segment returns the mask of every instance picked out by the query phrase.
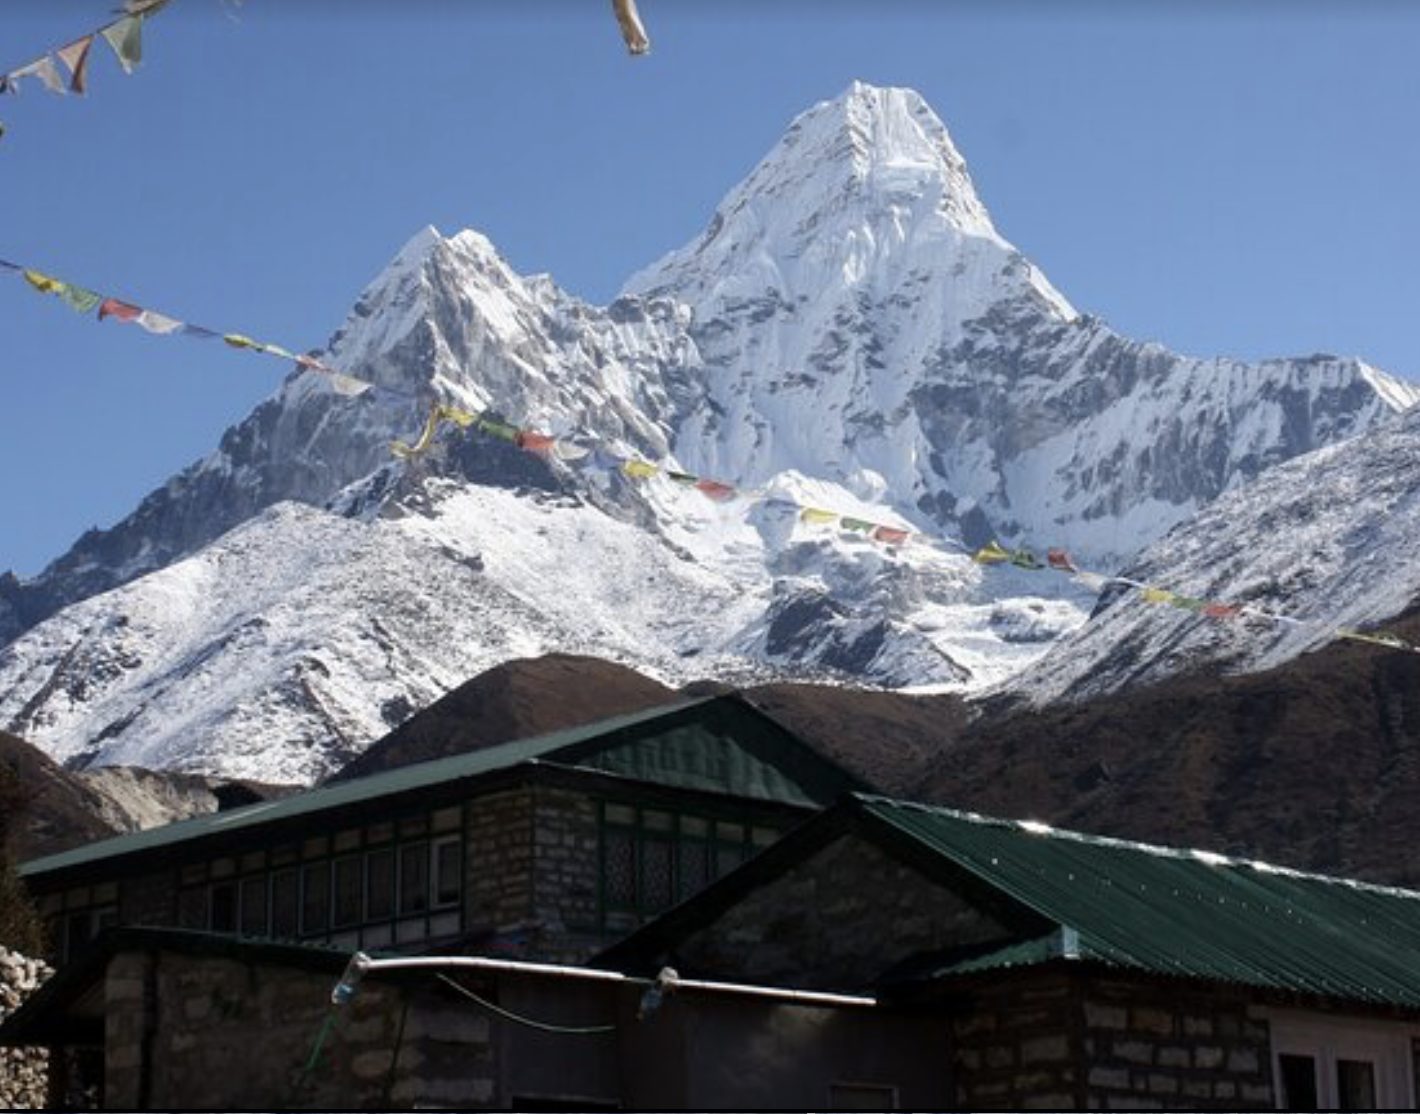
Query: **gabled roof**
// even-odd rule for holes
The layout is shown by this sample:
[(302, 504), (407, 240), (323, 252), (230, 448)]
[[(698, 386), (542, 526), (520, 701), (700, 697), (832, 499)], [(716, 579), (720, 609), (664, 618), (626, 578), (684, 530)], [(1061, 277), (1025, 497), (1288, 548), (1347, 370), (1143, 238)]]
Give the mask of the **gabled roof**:
[(659, 786), (719, 794), (805, 808), (824, 807), (846, 792), (865, 787), (861, 780), (822, 755), (734, 693), (664, 706), (547, 734), (422, 763), (265, 802), (108, 839), (22, 864), (19, 873), (29, 879), (74, 867), (175, 846), (197, 839), (211, 838), (400, 797), (411, 797), (534, 765), (576, 769)]
[(843, 832), (854, 832), (915, 865), (929, 884), (970, 890), (975, 900), (985, 893), (1019, 928), (1018, 938), (989, 951), (914, 966), (916, 979), (945, 979), (982, 971), (1060, 961), (1086, 961), (1153, 974), (1222, 981), (1331, 998), (1420, 1008), (1420, 893), (1302, 872), (1201, 851), (1173, 849), (1058, 830), (1042, 824), (995, 819), (961, 811), (857, 794), (678, 908), (645, 926), (600, 957), (599, 963), (626, 963), (657, 948), (673, 947), (751, 890), (793, 868)]

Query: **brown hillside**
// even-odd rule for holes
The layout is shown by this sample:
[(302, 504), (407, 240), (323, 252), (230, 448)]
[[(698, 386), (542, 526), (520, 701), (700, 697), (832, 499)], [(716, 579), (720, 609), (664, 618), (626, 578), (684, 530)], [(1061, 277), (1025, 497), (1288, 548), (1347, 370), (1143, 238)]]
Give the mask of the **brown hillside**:
[(65, 770), (27, 741), (0, 730), (0, 763), (13, 773), (26, 799), (22, 820), (13, 833), (13, 853), (17, 861), (57, 852), (82, 843), (108, 837), (117, 830), (99, 818), (100, 803), (96, 795), (79, 779)]
[(469, 680), (409, 719), (326, 780), (330, 783), (365, 776), (404, 765), (483, 748), (674, 702), (678, 697), (676, 691), (623, 666), (593, 658), (556, 654), (504, 663)]

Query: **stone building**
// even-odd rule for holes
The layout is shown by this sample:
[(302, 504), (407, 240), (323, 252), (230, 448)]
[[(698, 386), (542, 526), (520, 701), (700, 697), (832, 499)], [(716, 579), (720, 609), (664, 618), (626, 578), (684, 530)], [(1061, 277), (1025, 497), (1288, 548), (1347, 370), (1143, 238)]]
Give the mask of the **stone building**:
[(883, 1008), (918, 1011), (949, 1026), (938, 1052), (952, 1107), (963, 1109), (1414, 1109), (1420, 1092), (1420, 893), (1297, 872), (1204, 852), (1161, 848), (880, 798), (855, 796), (795, 831), (754, 861), (615, 945), (593, 962), (640, 975), (670, 964), (682, 975), (873, 995)]
[(428, 762), (94, 843), (21, 865), (20, 874), (45, 915), (59, 960), (72, 958), (103, 929), (117, 925), (169, 926), (348, 949), (459, 950), (567, 961), (582, 959), (719, 877), (861, 782), (733, 694), (661, 708)]
[[(26, 866), (26, 875), (74, 944), (75, 956), (0, 1027), (0, 1044), (50, 1047), (53, 1095), (80, 1093), (91, 1082), (109, 1107), (400, 1108), (435, 1105), (493, 1108), (1415, 1109), (1420, 1091), (1420, 893), (1309, 874), (1213, 854), (1106, 839), (862, 794), (845, 774), (737, 700), (719, 698), (445, 760), (96, 846)], [(116, 927), (81, 949), (101, 896), (116, 920), (169, 918), (169, 927)], [(368, 971), (346, 1003), (333, 1007), (331, 989), (351, 969)], [(377, 954), (347, 969), (357, 947)]]

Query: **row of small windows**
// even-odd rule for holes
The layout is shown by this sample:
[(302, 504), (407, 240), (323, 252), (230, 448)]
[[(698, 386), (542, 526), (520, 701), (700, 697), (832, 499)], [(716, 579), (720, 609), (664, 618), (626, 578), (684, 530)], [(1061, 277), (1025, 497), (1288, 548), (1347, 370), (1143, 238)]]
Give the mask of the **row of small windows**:
[[(456, 935), (461, 930), (464, 877), (463, 809), (456, 806), (316, 837), (282, 846), (192, 863), (178, 871), (177, 922), (181, 927), (277, 939), (327, 941), (338, 946), (382, 947)], [(782, 834), (772, 827), (603, 801), (599, 807), (600, 908), (603, 927), (624, 928), (671, 907), (727, 873)], [(112, 882), (45, 897), (43, 910), (60, 958), (70, 957), (103, 928), (118, 921), (117, 886)]]
[(78, 888), (66, 892), (46, 895), (40, 902), (40, 912), (44, 919), (47, 939), (55, 957), (62, 962), (78, 954), (104, 929), (118, 923), (118, 889), (116, 881)]
[(213, 931), (282, 938), (319, 936), (344, 928), (419, 914), (460, 903), (462, 856), (459, 836), (431, 842), (421, 841), (289, 868), (232, 881), (212, 883), (208, 886), (206, 927)]
[(632, 913), (644, 917), (656, 914), (687, 898), (736, 867), (761, 848), (775, 841), (781, 833), (773, 828), (625, 805), (603, 804), (601, 818), (603, 914)]
[(180, 926), (280, 939), (327, 939), (334, 943), (375, 947), (453, 934), (459, 930), (463, 872), (463, 834), (438, 835), (461, 828), (461, 810), (455, 807), (427, 815), (345, 831), (333, 837), (313, 837), (300, 845), (184, 867), (178, 913)]

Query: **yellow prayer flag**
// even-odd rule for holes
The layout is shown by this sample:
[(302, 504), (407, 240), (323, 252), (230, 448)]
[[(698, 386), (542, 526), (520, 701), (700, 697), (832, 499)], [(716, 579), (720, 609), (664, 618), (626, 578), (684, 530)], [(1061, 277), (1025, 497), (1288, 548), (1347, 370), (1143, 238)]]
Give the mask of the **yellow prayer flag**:
[(436, 407), (435, 412), (437, 418), (456, 424), (462, 428), (468, 428), (478, 421), (478, 415), (460, 408), (448, 405), (441, 405)]
[(659, 472), (659, 468), (655, 465), (641, 460), (633, 459), (624, 461), (621, 467), (624, 474), (632, 478), (645, 479), (656, 476)]
[(440, 407), (436, 405), (429, 415), (418, 439), (413, 445), (400, 441), (396, 441), (391, 444), (391, 451), (394, 455), (403, 459), (408, 459), (423, 454), (430, 446), (438, 429), (440, 414)]
[(33, 270), (27, 269), (23, 271), (23, 276), (30, 285), (42, 293), (58, 293), (64, 285), (61, 281)]
[(1011, 553), (1003, 548), (997, 541), (994, 540), (973, 554), (973, 559), (976, 563), (986, 565), (1003, 563), (1011, 559)]
[(232, 333), (228, 334), (224, 334), (222, 338), (229, 346), (236, 348), (259, 349), (262, 347), (260, 343), (249, 337), (239, 334)]
[(1141, 595), (1144, 601), (1148, 603), (1161, 604), (1168, 604), (1173, 602), (1174, 598), (1173, 594), (1169, 591), (1153, 587), (1146, 587), (1141, 590)]
[(800, 513), (800, 520), (806, 523), (823, 525), (835, 523), (840, 516), (834, 512), (812, 507), (803, 507)]

